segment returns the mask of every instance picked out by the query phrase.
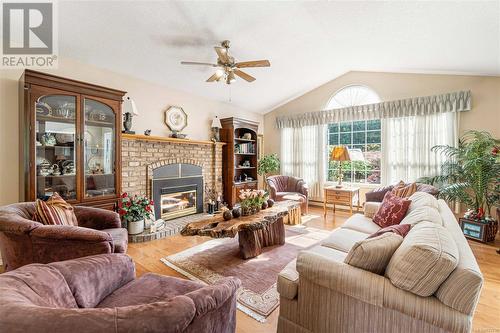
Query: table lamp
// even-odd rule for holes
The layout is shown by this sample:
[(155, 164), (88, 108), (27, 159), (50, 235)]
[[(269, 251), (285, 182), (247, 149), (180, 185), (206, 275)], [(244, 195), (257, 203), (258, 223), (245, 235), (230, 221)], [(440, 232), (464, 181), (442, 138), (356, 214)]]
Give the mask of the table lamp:
[(127, 96), (123, 102), (124, 121), (123, 122), (124, 129), (121, 133), (131, 134), (135, 134), (135, 131), (131, 131), (132, 123), (132, 117), (137, 115), (138, 117), (139, 113), (135, 104), (134, 100)]
[(349, 149), (345, 146), (335, 146), (332, 150), (330, 156), (330, 161), (339, 161), (338, 172), (338, 184), (336, 185), (337, 189), (342, 187), (342, 180), (343, 176), (342, 169), (342, 162), (347, 161), (364, 161), (364, 157), (361, 149)]
[(213, 140), (217, 142), (221, 141), (220, 140), (220, 128), (222, 128), (222, 126), (220, 120), (216, 115), (215, 117), (212, 121), (212, 125), (211, 125), (213, 136)]

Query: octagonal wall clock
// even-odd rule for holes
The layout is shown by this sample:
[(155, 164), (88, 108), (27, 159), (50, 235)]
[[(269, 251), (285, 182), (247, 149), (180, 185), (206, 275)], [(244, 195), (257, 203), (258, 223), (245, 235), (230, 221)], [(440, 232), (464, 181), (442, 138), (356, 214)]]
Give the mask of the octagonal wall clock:
[(165, 123), (172, 132), (177, 133), (182, 131), (187, 125), (187, 115), (184, 110), (180, 107), (176, 106), (170, 106), (165, 112)]

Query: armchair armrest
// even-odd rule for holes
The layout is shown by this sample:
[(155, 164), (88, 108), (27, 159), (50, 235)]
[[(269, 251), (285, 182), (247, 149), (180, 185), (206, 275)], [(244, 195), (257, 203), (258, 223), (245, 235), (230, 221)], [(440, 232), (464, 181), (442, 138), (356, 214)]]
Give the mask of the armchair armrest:
[(103, 299), (117, 289), (123, 286), (135, 278), (135, 266), (131, 258), (124, 254), (102, 254), (92, 256), (59, 262), (51, 263), (50, 266), (56, 268), (64, 277), (73, 294), (78, 305), (85, 308), (95, 307)]
[(98, 230), (116, 228), (121, 228), (121, 221), (119, 215), (115, 212), (110, 211), (98, 208), (81, 206), (74, 206), (74, 212), (77, 218), (78, 224), (80, 227), (84, 227)]
[(193, 301), (196, 309), (196, 316), (201, 316), (222, 306), (228, 299), (232, 298), (236, 299), (236, 293), (242, 282), (238, 279), (233, 277), (229, 277), (223, 279), (214, 285), (207, 286), (185, 294), (188, 297)]
[(309, 188), (307, 184), (304, 180), (303, 181), (302, 179), (297, 182), (297, 192), (298, 192), (308, 197), (308, 190)]
[(278, 192), (276, 187), (275, 183), (268, 178), (267, 180), (266, 178), (266, 182), (268, 186), (269, 190), (269, 195), (271, 199), (276, 200), (276, 193)]
[(112, 253), (114, 249), (112, 237), (108, 233), (86, 228), (73, 226), (50, 225), (42, 225), (31, 232), (30, 237), (32, 242), (34, 262), (47, 263), (78, 258), (93, 255), (107, 253)]

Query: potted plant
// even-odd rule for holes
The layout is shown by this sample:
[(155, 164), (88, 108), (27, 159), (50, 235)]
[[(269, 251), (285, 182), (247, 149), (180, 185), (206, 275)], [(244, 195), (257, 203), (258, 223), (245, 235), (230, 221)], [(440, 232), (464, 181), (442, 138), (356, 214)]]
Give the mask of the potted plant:
[(264, 180), (264, 183), (267, 189), (267, 183), (266, 179), (269, 174), (279, 171), (280, 167), (280, 161), (277, 155), (278, 154), (269, 154), (271, 155), (266, 155), (259, 160), (258, 163), (258, 170), (257, 170), (259, 175), (263, 176)]
[(138, 234), (143, 232), (144, 230), (145, 219), (151, 218), (152, 214), (152, 207), (154, 203), (145, 196), (137, 196), (139, 195), (129, 196), (126, 192), (121, 195), (120, 201), (119, 199), (118, 204), (118, 211), (122, 221), (126, 222), (129, 235), (130, 234)]
[(466, 214), (467, 218), (490, 224), (498, 229), (498, 224), (491, 216), (491, 209), (500, 204), (500, 156), (499, 152), (500, 140), (493, 137), (488, 132), (471, 130), (465, 133), (460, 137), (458, 147), (444, 145), (434, 146), (432, 150), (445, 156), (446, 160), (441, 165), (441, 174), (433, 177), (425, 177), (420, 180), (436, 186), (440, 189), (439, 197), (449, 201), (457, 201), (466, 205), (469, 210)]
[(241, 207), (241, 215), (246, 216), (254, 214), (260, 210), (262, 206), (263, 202), (267, 200), (268, 196), (267, 192), (263, 190), (253, 190), (248, 189), (244, 190), (240, 190), (239, 197), (241, 201), (240, 203)]

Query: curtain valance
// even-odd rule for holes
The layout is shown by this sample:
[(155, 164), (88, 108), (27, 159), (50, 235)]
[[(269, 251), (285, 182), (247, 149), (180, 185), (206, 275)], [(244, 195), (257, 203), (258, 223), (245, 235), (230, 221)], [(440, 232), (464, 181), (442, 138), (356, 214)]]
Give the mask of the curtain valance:
[(310, 112), (296, 115), (286, 116), (278, 116), (276, 119), (277, 128), (297, 128), (306, 126), (321, 125), (346, 121), (366, 120), (388, 118), (395, 118), (451, 112), (469, 111), (471, 108), (471, 92), (470, 91), (461, 91), (432, 96), (419, 97), (350, 107), (322, 111)]

